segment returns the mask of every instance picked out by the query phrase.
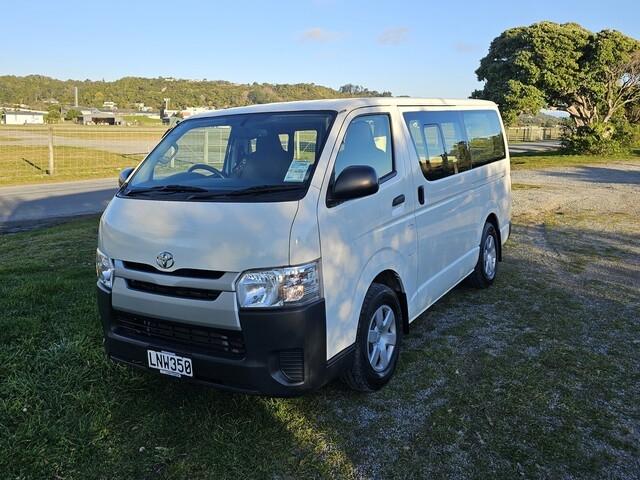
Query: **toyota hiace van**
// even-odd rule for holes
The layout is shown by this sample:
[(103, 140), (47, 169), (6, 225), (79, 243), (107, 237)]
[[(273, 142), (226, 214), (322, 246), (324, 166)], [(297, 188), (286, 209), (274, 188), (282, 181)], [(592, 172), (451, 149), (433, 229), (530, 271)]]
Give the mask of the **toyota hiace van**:
[(107, 353), (112, 360), (175, 377), (238, 391), (291, 396), (314, 389), (339, 376), (358, 391), (374, 391), (391, 379), (410, 323), (465, 278), (478, 287), (489, 287), (496, 277), (504, 243), (510, 234), (511, 196), (509, 154), (501, 118), (495, 103), (477, 100), (363, 98), (267, 104), (222, 110), (190, 117), (167, 132), (160, 142), (136, 168), (122, 171), (121, 186), (101, 218), (96, 262), (98, 299)]

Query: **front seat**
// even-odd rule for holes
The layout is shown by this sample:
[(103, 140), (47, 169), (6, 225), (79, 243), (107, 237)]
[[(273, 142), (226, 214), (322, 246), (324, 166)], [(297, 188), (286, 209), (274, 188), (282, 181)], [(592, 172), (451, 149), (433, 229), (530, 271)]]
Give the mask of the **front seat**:
[(291, 162), (288, 153), (283, 148), (278, 135), (274, 134), (258, 137), (256, 141), (256, 151), (248, 155), (246, 159), (246, 164), (242, 170), (241, 177), (248, 180), (255, 180), (261, 183), (279, 183), (283, 181)]

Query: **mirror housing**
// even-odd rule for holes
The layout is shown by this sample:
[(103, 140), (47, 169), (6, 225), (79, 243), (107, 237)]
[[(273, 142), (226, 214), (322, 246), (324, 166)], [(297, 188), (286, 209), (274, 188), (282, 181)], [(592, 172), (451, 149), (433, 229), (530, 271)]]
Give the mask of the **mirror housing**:
[(124, 185), (133, 171), (135, 167), (127, 167), (122, 170), (119, 174), (118, 181), (118, 186), (121, 187)]
[(377, 175), (375, 171), (371, 166), (362, 165), (348, 166), (343, 170), (335, 181), (331, 193), (330, 200), (335, 204), (347, 200), (368, 196), (376, 193), (379, 189), (379, 183)]

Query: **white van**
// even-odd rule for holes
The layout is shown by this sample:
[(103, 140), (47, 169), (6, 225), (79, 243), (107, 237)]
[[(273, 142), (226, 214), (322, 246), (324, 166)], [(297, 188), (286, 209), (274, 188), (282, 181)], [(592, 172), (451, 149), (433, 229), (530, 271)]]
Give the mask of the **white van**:
[(114, 360), (172, 376), (234, 390), (275, 395), (293, 395), (320, 387), (339, 375), (355, 390), (374, 391), (388, 382), (396, 366), (404, 335), (414, 319), (466, 277), (479, 288), (494, 282), (503, 246), (510, 233), (510, 166), (506, 139), (497, 106), (487, 101), (395, 98), (367, 98), (295, 102), (234, 108), (193, 116), (172, 128), (139, 166), (122, 172), (121, 187), (101, 218), (97, 253), (98, 297), (107, 354)]

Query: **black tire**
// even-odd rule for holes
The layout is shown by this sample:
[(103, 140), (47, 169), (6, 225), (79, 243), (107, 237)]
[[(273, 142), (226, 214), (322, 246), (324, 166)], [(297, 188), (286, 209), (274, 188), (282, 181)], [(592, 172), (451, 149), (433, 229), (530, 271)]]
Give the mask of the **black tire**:
[[(342, 380), (352, 389), (363, 392), (370, 392), (378, 390), (388, 383), (395, 370), (400, 350), (403, 325), (402, 312), (396, 293), (385, 285), (375, 283), (370, 286), (365, 297), (359, 319), (354, 360), (350, 368), (343, 373)], [(394, 316), (393, 320), (395, 329), (395, 342), (387, 366), (382, 370), (376, 371), (369, 360), (369, 328), (374, 314), (382, 307), (384, 312), (385, 306), (393, 311)]]
[[(478, 261), (473, 272), (469, 275), (468, 280), (471, 285), (477, 288), (487, 288), (492, 285), (497, 275), (498, 269), (498, 255), (500, 246), (496, 229), (492, 223), (486, 222), (484, 226), (480, 244), (480, 249)], [(490, 254), (486, 247), (490, 236), (494, 245), (493, 258), (493, 262), (488, 261), (494, 265), (493, 270), (487, 268), (487, 258)]]

